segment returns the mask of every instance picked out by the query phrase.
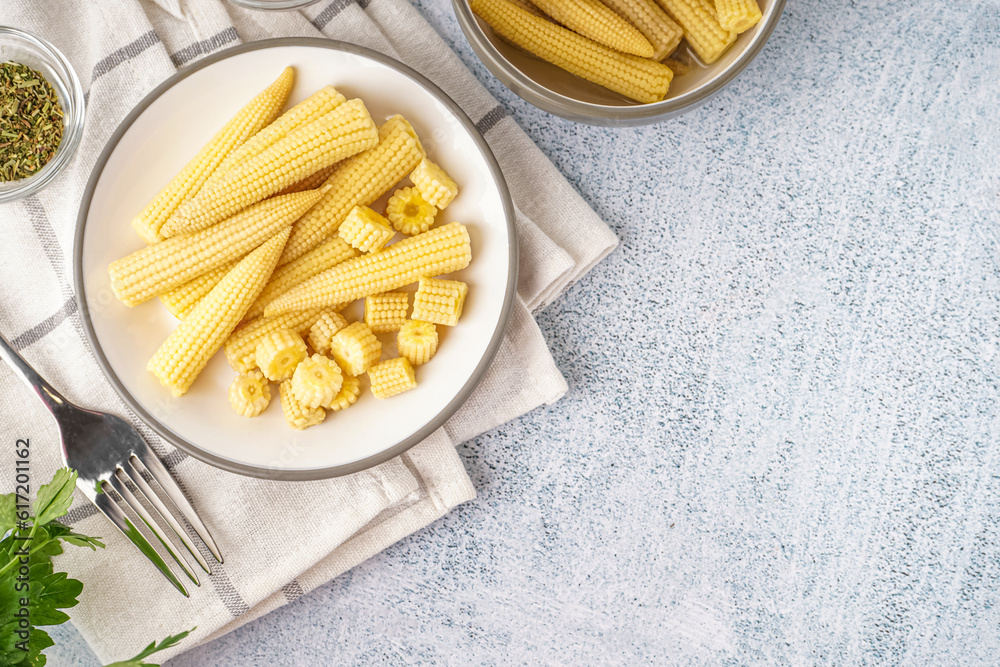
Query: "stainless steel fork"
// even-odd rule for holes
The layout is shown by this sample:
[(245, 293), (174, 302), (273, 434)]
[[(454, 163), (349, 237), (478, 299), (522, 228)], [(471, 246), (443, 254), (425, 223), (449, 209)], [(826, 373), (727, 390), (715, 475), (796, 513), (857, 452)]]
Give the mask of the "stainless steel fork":
[[(153, 479), (219, 562), (224, 561), (213, 538), (170, 474), (134, 428), (118, 416), (81, 408), (69, 402), (23, 360), (0, 334), (0, 356), (35, 392), (54, 417), (60, 430), (62, 458), (65, 464), (78, 473), (77, 486), (91, 501), (164, 575), (186, 597), (189, 593), (156, 550), (117, 503), (115, 498), (137, 515), (196, 586), (201, 586), (198, 577), (161, 526), (164, 522), (202, 569), (211, 575), (211, 569), (167, 505), (146, 479)], [(136, 493), (147, 501), (159, 518), (155, 519), (137, 497)]]

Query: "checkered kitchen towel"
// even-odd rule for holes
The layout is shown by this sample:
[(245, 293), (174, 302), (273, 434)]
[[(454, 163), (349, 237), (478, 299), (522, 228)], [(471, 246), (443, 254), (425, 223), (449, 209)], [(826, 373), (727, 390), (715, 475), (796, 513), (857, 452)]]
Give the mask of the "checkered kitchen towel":
[[(489, 141), (507, 178), (516, 208), (521, 260), (517, 300), (508, 333), (485, 380), (462, 409), (442, 429), (404, 455), (365, 472), (329, 481), (284, 484), (239, 477), (210, 467), (171, 448), (141, 425), (145, 436), (184, 487), (219, 542), (227, 561), (185, 600), (81, 497), (68, 518), (84, 533), (106, 536), (109, 548), (95, 554), (70, 549), (60, 564), (87, 585), (73, 621), (102, 660), (119, 660), (134, 654), (147, 642), (197, 625), (197, 630), (184, 647), (211, 639), (282, 605), (356, 565), (476, 495), (453, 446), (561, 396), (567, 390), (530, 312), (546, 305), (617, 245), (616, 238), (406, 0), (326, 0), (299, 12), (268, 13), (247, 11), (220, 0), (4, 0), (0, 7), (0, 22), (41, 34), (63, 50), (80, 75), (89, 99), (87, 126), (81, 148), (69, 170), (40, 195), (0, 207), (4, 243), (0, 251), (0, 328), (32, 365), (75, 402), (132, 417), (101, 374), (84, 341), (69, 279), (74, 222), (83, 187), (102, 147), (124, 115), (160, 81), (204, 55), (243, 41), (285, 36), (324, 36), (361, 44), (406, 62), (438, 84), (463, 107)], [(32, 437), (34, 478), (43, 480), (58, 466), (56, 429), (42, 407), (9, 371), (0, 369), (0, 428), (9, 437)], [(11, 491), (13, 480), (0, 472), (0, 490)]]

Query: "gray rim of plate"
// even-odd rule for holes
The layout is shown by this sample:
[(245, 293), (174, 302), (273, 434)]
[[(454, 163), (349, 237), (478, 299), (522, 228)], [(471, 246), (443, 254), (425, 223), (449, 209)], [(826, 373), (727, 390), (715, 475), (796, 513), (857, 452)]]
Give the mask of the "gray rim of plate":
[[(138, 103), (119, 125), (103, 149), (91, 173), (80, 205), (74, 244), (74, 280), (77, 303), (88, 341), (105, 375), (121, 398), (138, 417), (163, 439), (199, 460), (226, 471), (253, 477), (283, 481), (298, 481), (322, 479), (347, 475), (367, 469), (402, 454), (435, 431), (464, 403), (481, 380), (497, 352), (510, 317), (518, 275), (518, 246), (512, 204), (507, 186), (495, 157), (484, 138), (461, 108), (437, 86), (411, 68), (391, 58), (361, 46), (330, 39), (292, 37), (263, 40), (235, 46), (205, 58), (166, 79)], [(409, 437), (378, 454), (347, 464), (320, 468), (280, 469), (250, 465), (212, 454), (176, 434), (146, 411), (123, 385), (111, 367), (96, 337), (87, 303), (83, 278), (82, 255), (86, 223), (93, 194), (108, 159), (124, 134), (142, 112), (168, 89), (191, 74), (222, 60), (247, 52), (284, 46), (300, 46), (332, 49), (366, 57), (396, 70), (420, 84), (454, 114), (478, 146), (486, 160), (500, 195), (507, 224), (509, 257), (508, 278), (503, 305), (497, 327), (480, 362), (455, 398), (426, 425)]]
[(779, 22), (787, 0), (773, 0), (767, 19), (746, 49), (724, 70), (714, 78), (684, 95), (646, 104), (612, 105), (582, 101), (553, 91), (538, 83), (515, 66), (493, 45), (484, 33), (466, 0), (452, 0), (453, 9), (465, 37), (486, 68), (510, 90), (531, 104), (545, 111), (569, 120), (593, 125), (612, 126), (633, 126), (654, 123), (672, 118), (704, 103), (728, 85), (754, 60), (768, 40)]

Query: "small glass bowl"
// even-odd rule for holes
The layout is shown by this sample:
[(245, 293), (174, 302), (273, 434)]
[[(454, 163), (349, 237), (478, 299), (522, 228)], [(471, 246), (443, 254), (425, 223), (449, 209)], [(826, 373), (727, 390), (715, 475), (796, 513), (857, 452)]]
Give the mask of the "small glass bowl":
[(85, 99), (79, 80), (74, 70), (64, 55), (46, 40), (15, 28), (0, 26), (0, 63), (11, 61), (26, 65), (43, 75), (54, 88), (64, 112), (64, 129), (62, 138), (54, 156), (36, 173), (25, 179), (0, 182), (0, 204), (13, 201), (38, 192), (56, 178), (69, 162), (79, 145), (83, 133), (85, 114)]
[(267, 11), (277, 11), (299, 9), (318, 2), (318, 0), (229, 0), (234, 4), (249, 9)]

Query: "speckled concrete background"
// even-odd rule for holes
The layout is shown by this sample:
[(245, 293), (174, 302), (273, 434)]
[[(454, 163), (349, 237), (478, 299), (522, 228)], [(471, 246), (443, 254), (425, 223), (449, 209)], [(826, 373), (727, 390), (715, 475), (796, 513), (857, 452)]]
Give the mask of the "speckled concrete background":
[[(226, 665), (411, 664), (817, 664), (1000, 665), (1000, 264), (1000, 9), (995, 2), (948, 2), (792, 0), (768, 47), (735, 84), (698, 111), (657, 126), (622, 131), (573, 125), (531, 108), (501, 87), (471, 54), (445, 0), (419, 0), (418, 6), (618, 234), (623, 246), (538, 318), (571, 388), (565, 399), (460, 447), (481, 498), (289, 606), (168, 663), (172, 667)], [(50, 665), (96, 665), (70, 630), (60, 630)]]

